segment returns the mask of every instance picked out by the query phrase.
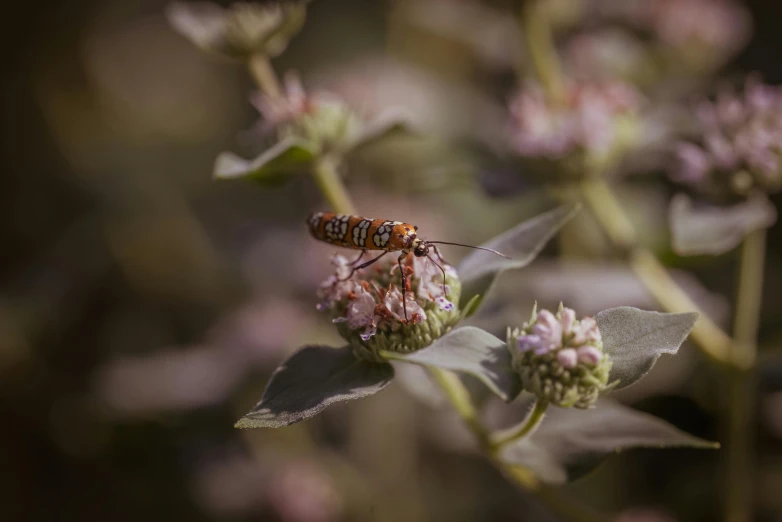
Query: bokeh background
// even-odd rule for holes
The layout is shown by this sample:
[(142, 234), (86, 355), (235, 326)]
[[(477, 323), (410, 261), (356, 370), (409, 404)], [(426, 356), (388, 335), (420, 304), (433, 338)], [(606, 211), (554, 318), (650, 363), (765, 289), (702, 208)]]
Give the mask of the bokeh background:
[[(255, 403), (276, 364), (305, 343), (339, 344), (335, 330), (315, 309), (317, 284), (329, 273), (330, 247), (316, 244), (305, 234), (304, 216), (326, 206), (306, 175), (272, 191), (246, 183), (215, 183), (210, 175), (214, 159), (221, 150), (254, 151), (256, 113), (247, 100), (254, 87), (243, 67), (200, 52), (167, 25), (163, 0), (55, 0), (6, 3), (0, 21), (2, 135), (0, 201), (0, 519), (11, 521), (139, 521), (274, 520), (284, 522), (383, 521), (501, 521), (558, 520), (546, 501), (516, 490), (478, 456), (461, 451), (462, 432), (450, 413), (417, 401), (399, 381), (371, 399), (332, 407), (322, 416), (282, 430), (235, 430), (232, 423)], [(444, 139), (422, 138), (424, 145), (401, 144), (354, 159), (346, 179), (362, 213), (417, 223), (432, 238), (479, 242), (554, 203), (534, 189), (511, 190), (495, 161), (462, 140), (464, 129), (484, 129), (488, 136), (524, 62), (514, 42), (518, 6), (513, 1), (469, 2), (503, 14), (498, 19), (453, 15), (466, 1), (388, 0), (314, 0), (305, 27), (275, 64), (277, 70), (298, 69), (306, 84), (328, 87), (367, 111), (388, 104), (408, 104)], [(594, 474), (549, 494), (560, 506), (573, 499), (625, 521), (706, 521), (720, 518), (721, 452), (638, 450), (610, 458)], [(551, 243), (533, 266), (507, 278), (480, 319), (493, 328), (524, 319), (534, 299), (551, 306), (561, 299), (586, 314), (621, 303), (655, 309), (655, 304), (626, 268), (562, 241)], [(782, 521), (782, 321), (781, 226), (770, 229), (756, 402), (746, 406), (757, 414), (753, 498), (758, 520)], [(619, 398), (700, 437), (721, 440), (720, 373), (687, 344), (678, 357), (663, 359), (648, 379)], [(736, 255), (680, 259), (669, 251), (665, 214), (671, 188), (662, 176), (635, 176), (623, 182), (622, 192), (636, 212), (645, 239), (716, 317), (729, 321)], [(782, 83), (782, 2), (751, 0), (742, 4), (752, 16), (752, 33), (720, 74), (759, 71), (769, 83)], [(700, 88), (711, 93), (713, 75)]]

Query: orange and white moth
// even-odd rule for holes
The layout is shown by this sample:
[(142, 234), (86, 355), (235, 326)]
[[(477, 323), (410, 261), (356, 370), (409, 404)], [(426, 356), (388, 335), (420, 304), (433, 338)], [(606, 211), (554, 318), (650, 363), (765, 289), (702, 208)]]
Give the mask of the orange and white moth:
[[(398, 263), (402, 280), (402, 289), (406, 292), (407, 284), (406, 275), (402, 262), (411, 251), (415, 257), (427, 257), (443, 272), (443, 286), (446, 276), (445, 269), (429, 254), (432, 249), (443, 262), (436, 244), (452, 245), (488, 251), (503, 257), (508, 257), (495, 250), (488, 248), (441, 241), (430, 241), (418, 238), (418, 227), (408, 223), (379, 219), (374, 219), (329, 212), (317, 212), (311, 214), (307, 221), (310, 233), (316, 239), (337, 246), (362, 251), (359, 257), (352, 263), (353, 267), (347, 280), (357, 271), (370, 266), (388, 253), (399, 252)], [(363, 264), (357, 264), (368, 251), (383, 251), (380, 255)], [(402, 299), (406, 318), (406, 294)]]

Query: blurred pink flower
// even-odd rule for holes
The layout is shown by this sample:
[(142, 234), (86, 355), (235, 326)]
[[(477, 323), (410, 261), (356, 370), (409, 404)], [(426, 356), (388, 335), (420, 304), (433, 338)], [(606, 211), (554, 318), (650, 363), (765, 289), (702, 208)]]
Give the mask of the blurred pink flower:
[(263, 492), (270, 473), (268, 466), (262, 465), (259, 461), (237, 454), (233, 454), (217, 459), (210, 459), (201, 463), (196, 467), (191, 487), (194, 500), (208, 511), (216, 515), (227, 516), (234, 516), (262, 510), (266, 504)]
[(782, 88), (761, 83), (755, 76), (747, 79), (743, 93), (728, 91), (721, 92), (714, 101), (702, 101), (696, 108), (699, 135), (692, 140), (681, 142), (675, 145), (676, 162), (671, 171), (672, 179), (718, 199), (749, 195), (753, 191), (775, 191), (782, 187), (782, 170), (780, 166), (780, 151), (782, 147)]
[(538, 157), (556, 160), (575, 153), (586, 152), (597, 155), (606, 155), (621, 138), (617, 122), (617, 117), (634, 115), (640, 110), (641, 96), (631, 85), (619, 82), (571, 84), (567, 88), (564, 101), (550, 99), (539, 86), (530, 85), (522, 89), (511, 102), (511, 144), (517, 153), (526, 157)]
[(708, 49), (714, 54), (731, 55), (738, 51), (747, 41), (751, 28), (750, 14), (742, 4), (732, 0), (593, 0), (590, 7), (593, 14), (598, 20), (624, 23), (667, 45), (680, 48), (689, 45), (698, 45)]
[(270, 477), (267, 494), (267, 501), (280, 518), (281, 522), (329, 522), (339, 520), (342, 516), (343, 506), (341, 497), (336, 489), (330, 476), (321, 468), (312, 463), (304, 461), (295, 461), (274, 472)]
[(298, 460), (288, 460), (269, 453), (262, 458), (255, 459), (239, 454), (230, 454), (219, 458), (205, 460), (197, 467), (192, 486), (193, 494), (197, 502), (214, 515), (223, 516), (238, 516), (260, 511), (273, 513), (279, 522), (330, 522), (342, 519), (344, 507), (342, 499), (332, 479), (320, 465), (314, 462)]
[(733, 0), (657, 0), (650, 2), (645, 2), (650, 26), (661, 41), (675, 47), (680, 47), (694, 43), (713, 49), (715, 53), (732, 55), (744, 45), (749, 35), (751, 23), (749, 15), (745, 7)]
[(298, 74), (293, 71), (288, 71), (284, 79), (284, 91), (281, 96), (272, 96), (259, 92), (253, 95), (250, 101), (262, 115), (261, 130), (268, 132), (276, 129), (281, 125), (295, 120), (301, 115), (310, 111), (316, 102), (316, 99), (308, 96), (302, 85)]
[(280, 298), (272, 302), (251, 302), (219, 321), (207, 334), (203, 345), (164, 349), (148, 355), (123, 356), (112, 359), (99, 369), (93, 387), (94, 391), (116, 414), (126, 416), (141, 416), (206, 407), (224, 402), (247, 374), (255, 368), (263, 368), (277, 361), (281, 354), (297, 342), (296, 336), (307, 324), (307, 311), (293, 301)]

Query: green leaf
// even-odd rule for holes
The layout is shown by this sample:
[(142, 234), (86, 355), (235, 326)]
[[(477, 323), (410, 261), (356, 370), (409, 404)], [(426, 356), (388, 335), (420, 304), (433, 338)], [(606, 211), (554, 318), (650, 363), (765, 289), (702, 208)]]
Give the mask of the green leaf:
[(222, 180), (242, 178), (246, 178), (266, 184), (278, 184), (285, 181), (290, 175), (298, 173), (310, 166), (314, 158), (314, 153), (307, 143), (296, 139), (287, 139), (276, 144), (251, 161), (245, 160), (230, 152), (224, 152), (218, 156), (214, 168), (214, 177)]
[(408, 116), (396, 110), (387, 110), (362, 126), (361, 131), (354, 141), (351, 147), (351, 152), (359, 152), (361, 149), (373, 146), (380, 145), (385, 141), (416, 134)]
[(610, 355), (613, 364), (609, 377), (609, 383), (618, 381), (617, 390), (626, 387), (636, 382), (649, 372), (662, 353), (676, 354), (697, 320), (698, 313), (662, 313), (645, 311), (630, 307), (619, 307), (600, 312), (595, 317), (602, 336), (604, 352)]
[(544, 482), (559, 484), (573, 480), (591, 471), (608, 455), (627, 449), (642, 447), (650, 448), (683, 447), (703, 449), (717, 449), (719, 444), (695, 437), (680, 430), (663, 420), (648, 414), (642, 413), (609, 400), (600, 400), (594, 409), (583, 410), (568, 408), (549, 408), (549, 412), (538, 430), (530, 437), (506, 446), (501, 453), (501, 460), (514, 465), (520, 465), (532, 471)]
[(752, 231), (771, 227), (776, 221), (777, 215), (776, 208), (765, 196), (759, 195), (737, 204), (729, 206), (717, 206), (693, 202), (686, 194), (678, 194), (671, 201), (669, 216), (672, 236), (673, 248), (677, 254), (685, 256), (709, 254), (718, 255), (729, 251), (739, 245), (745, 236)]
[(505, 342), (478, 328), (472, 327), (463, 327), (455, 330), (438, 339), (428, 347), (410, 354), (383, 353), (388, 358), (429, 367), (442, 369), (473, 376), (479, 380), (498, 396), (507, 402), (512, 400), (521, 392), (521, 380), (511, 367), (511, 358)]
[(355, 358), (349, 347), (337, 348), (322, 346), (309, 346), (301, 349), (284, 362), (273, 374), (260, 402), (234, 425), (239, 428), (283, 427), (309, 418), (319, 413), (328, 406), (336, 402), (358, 399), (377, 393), (390, 383), (394, 375), (392, 365), (385, 363), (372, 363)]
[[(463, 259), (457, 270), (462, 284), (460, 308), (465, 309), (476, 295), (482, 300), (491, 288), (499, 275), (505, 270), (521, 268), (531, 263), (549, 240), (557, 233), (560, 228), (576, 214), (580, 207), (576, 205), (564, 205), (524, 222), (480, 246), (494, 249), (512, 258), (506, 259), (485, 251), (475, 250)], [(473, 314), (480, 302), (472, 301), (467, 314)]]

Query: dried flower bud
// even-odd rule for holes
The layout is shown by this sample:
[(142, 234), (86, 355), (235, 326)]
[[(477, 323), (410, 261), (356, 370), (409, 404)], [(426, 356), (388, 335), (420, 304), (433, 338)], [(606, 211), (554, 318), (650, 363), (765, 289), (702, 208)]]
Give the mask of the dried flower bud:
[(556, 172), (569, 177), (581, 176), (591, 164), (609, 165), (639, 141), (641, 95), (628, 84), (618, 82), (568, 85), (562, 99), (552, 100), (540, 87), (532, 85), (521, 90), (511, 102), (511, 145), (517, 154), (544, 168), (548, 166)]
[(547, 310), (534, 310), (530, 321), (521, 328), (508, 332), (508, 348), (511, 354), (513, 367), (521, 376), (524, 388), (540, 398), (560, 407), (588, 408), (594, 404), (600, 393), (608, 388), (608, 376), (612, 364), (608, 356), (603, 353), (602, 339), (596, 321), (589, 316), (578, 321), (573, 310), (561, 306), (556, 315)]
[(227, 9), (210, 2), (189, 3), (177, 2), (168, 7), (167, 14), (170, 22), (174, 28), (202, 49), (241, 59), (246, 59), (255, 54), (270, 56), (278, 56), (287, 46), (288, 42), (303, 26), (306, 15), (305, 1), (289, 1), (282, 3), (262, 4), (241, 2), (233, 4)]
[(706, 101), (698, 105), (697, 112), (700, 135), (693, 140), (678, 143), (675, 147), (676, 164), (670, 175), (674, 180), (690, 187), (701, 195), (714, 200), (726, 202), (738, 198), (744, 198), (756, 192), (774, 192), (782, 188), (782, 166), (780, 152), (782, 148), (782, 88), (762, 84), (755, 78), (748, 78), (743, 94), (732, 92), (722, 92), (714, 102)]
[(322, 283), (318, 295), (322, 300), (317, 308), (329, 312), (340, 333), (352, 346), (357, 356), (372, 360), (383, 360), (379, 354), (380, 350), (405, 353), (415, 351), (425, 347), (449, 331), (458, 322), (460, 315), (458, 304), (461, 286), (458, 276), (452, 267), (439, 260), (446, 272), (445, 282), (441, 270), (429, 259), (410, 256), (403, 264), (410, 288), (403, 292), (398, 265), (395, 259), (389, 256), (366, 268), (351, 275), (351, 266), (344, 257), (337, 255), (332, 259), (337, 271)]

